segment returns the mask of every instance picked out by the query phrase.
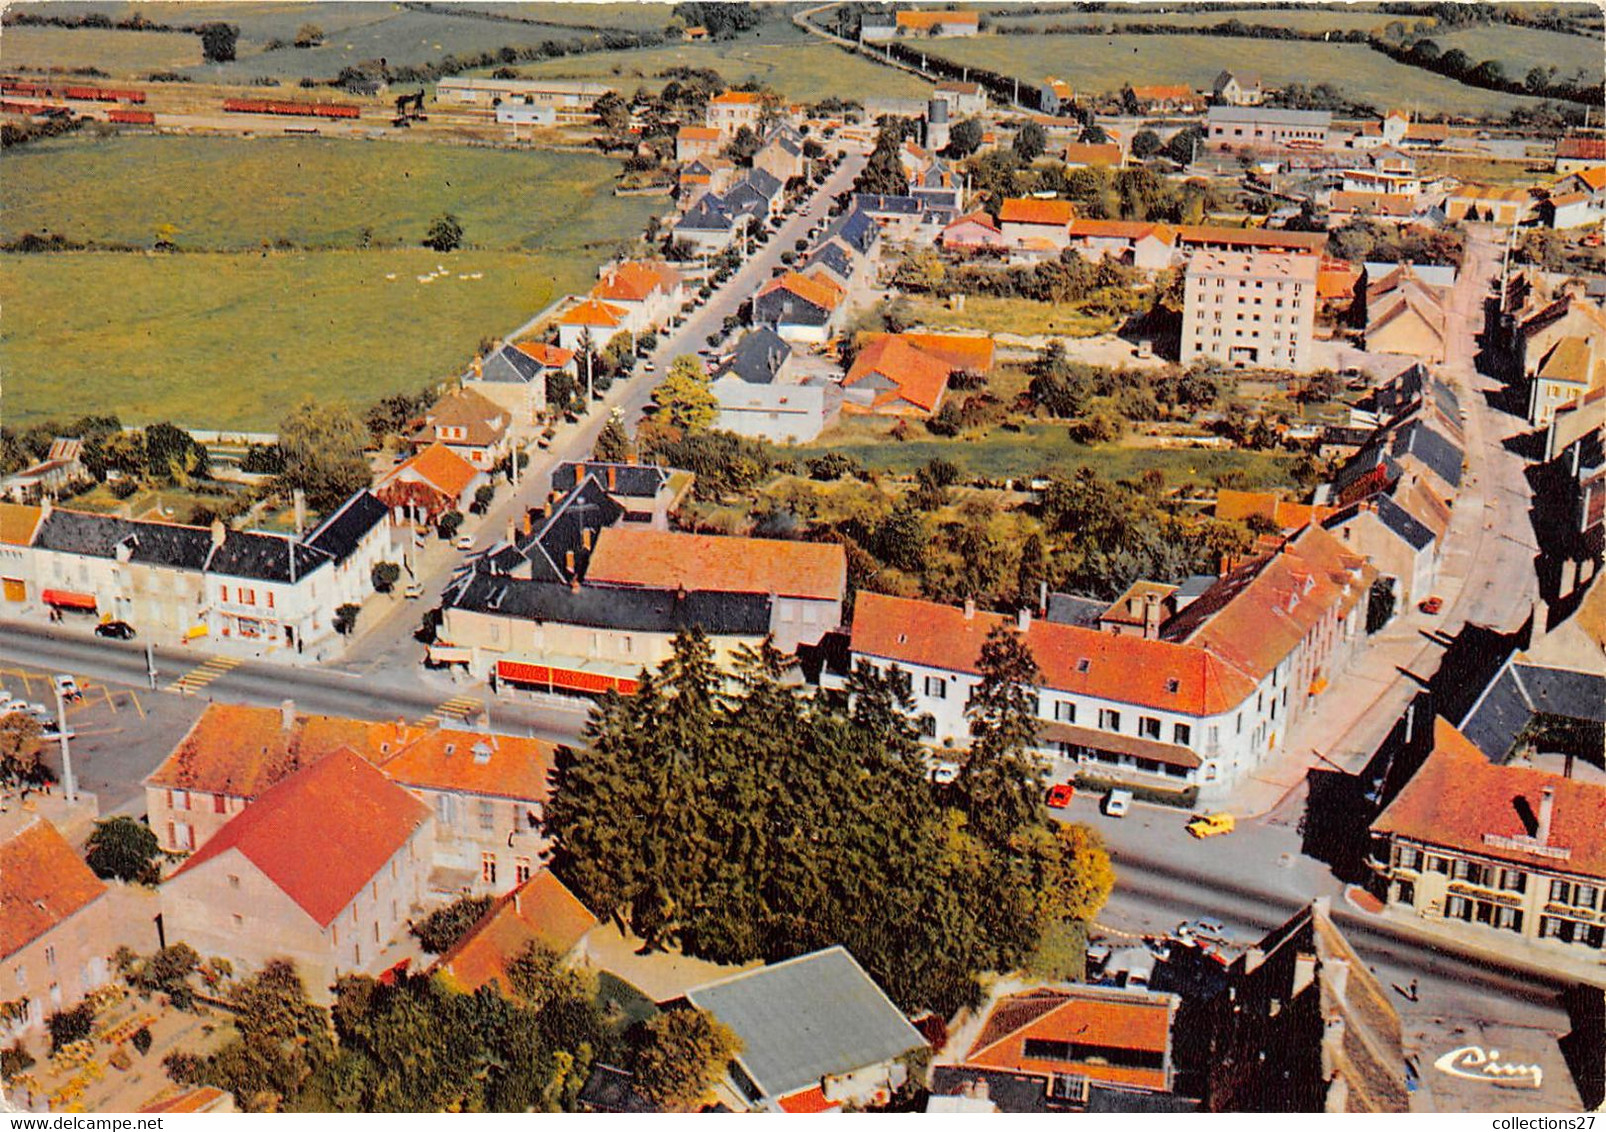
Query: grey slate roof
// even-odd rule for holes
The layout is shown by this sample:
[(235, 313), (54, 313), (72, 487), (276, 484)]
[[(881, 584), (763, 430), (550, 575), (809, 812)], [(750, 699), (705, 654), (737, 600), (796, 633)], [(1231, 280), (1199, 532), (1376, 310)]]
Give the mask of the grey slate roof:
[(861, 209), (855, 208), (839, 217), (828, 227), (825, 239), (830, 240), (841, 240), (849, 247), (861, 254), (866, 254), (874, 247), (880, 236), (880, 230), (873, 217)]
[(989, 1098), (1004, 1113), (1044, 1113), (1048, 1111), (1046, 1094), (1047, 1077), (961, 1066), (943, 1065), (934, 1067), (931, 1078), (931, 1094), (942, 1096), (960, 1095), (966, 1086), (985, 1083)]
[(723, 198), (713, 193), (706, 193), (693, 204), (686, 214), (675, 226), (676, 230), (686, 229), (690, 230), (723, 231), (730, 229), (733, 221), (732, 215)]
[(833, 312), (783, 287), (758, 296), (754, 299), (754, 321), (769, 326), (777, 326), (781, 324), (804, 326), (822, 326), (827, 324)]
[(307, 544), (330, 555), (338, 565), (352, 554), (368, 534), (388, 517), (388, 507), (365, 488), (351, 497), (336, 511), (322, 522), (306, 539)]
[[(509, 575), (528, 563), (533, 580), (566, 584), (577, 577), (583, 577), (591, 555), (584, 532), (590, 531), (590, 542), (594, 547), (597, 532), (620, 521), (626, 510), (611, 498), (596, 476), (589, 475), (555, 504), (551, 515), (542, 518), (529, 535), (520, 534), (513, 545), (503, 544), (476, 562), (476, 571)], [(568, 556), (573, 553), (574, 569), (568, 567)]]
[(741, 339), (728, 361), (716, 373), (714, 377), (735, 376), (750, 384), (770, 384), (791, 353), (791, 346), (768, 327), (760, 327), (751, 331)]
[(1458, 487), (1461, 481), (1463, 454), (1460, 447), (1421, 421), (1409, 421), (1396, 431), (1390, 455), (1397, 458), (1408, 453), (1417, 457), (1447, 483), (1453, 487)]
[(854, 210), (863, 210), (872, 213), (879, 213), (905, 215), (916, 215), (922, 211), (922, 202), (913, 196), (903, 195), (869, 194), (856, 194), (854, 198)]
[(1096, 626), (1100, 617), (1109, 603), (1078, 596), (1060, 593), (1051, 593), (1048, 599), (1046, 620), (1055, 623), (1088, 627)]
[(823, 267), (844, 281), (852, 277), (853, 263), (850, 255), (841, 244), (833, 241), (824, 244), (815, 250), (805, 261), (804, 268)]
[(480, 381), (514, 384), (528, 384), (543, 377), (544, 368), (538, 361), (507, 343), (482, 363)]
[(785, 183), (764, 168), (751, 168), (743, 175), (737, 184), (750, 186), (767, 199), (772, 199), (783, 190)]
[[(583, 463), (567, 462), (560, 464), (552, 474), (552, 489), (566, 494), (573, 490), (583, 475), (594, 475), (612, 496), (653, 499), (670, 478), (670, 471), (658, 465), (588, 461)], [(613, 477), (611, 487), (609, 483), (610, 471)]]
[(1123, 1089), (1107, 1085), (1091, 1083), (1085, 1111), (1089, 1113), (1190, 1113), (1202, 1109), (1202, 1101), (1167, 1093), (1160, 1093), (1136, 1089)]
[(1212, 123), (1218, 122), (1237, 123), (1259, 123), (1309, 128), (1329, 128), (1332, 120), (1331, 111), (1297, 110), (1258, 106), (1214, 106), (1209, 109), (1208, 120)]
[(1532, 664), (1513, 658), (1503, 667), (1460, 724), (1459, 730), (1495, 764), (1506, 763), (1520, 733), (1536, 714), (1544, 714), (1599, 723), (1606, 722), (1606, 677), (1598, 674)]
[(1421, 551), (1434, 542), (1434, 533), (1398, 504), (1388, 494), (1376, 493), (1365, 500), (1354, 503), (1333, 514), (1323, 522), (1324, 529), (1333, 530), (1352, 520), (1364, 509), (1370, 505), (1374, 507), (1379, 521), (1388, 529), (1397, 535), (1415, 550)]
[(763, 637), (770, 630), (771, 602), (767, 595), (579, 585), (580, 586), (471, 572), (447, 590), (442, 603), (447, 607), (538, 622), (560, 623), (614, 631), (670, 633), (695, 628), (711, 636)]
[(267, 581), (292, 582), (333, 560), (333, 555), (286, 536), (226, 530), (221, 545), (214, 546), (212, 531), (205, 528), (54, 509), (41, 523), (33, 544), (35, 548), (107, 559), (117, 558), (118, 547), (126, 547), (133, 563)]
[(736, 1033), (744, 1045), (737, 1061), (764, 1097), (778, 1098), (818, 1084), (825, 1077), (880, 1064), (924, 1045), (924, 1039), (843, 947), (837, 946), (686, 991), (685, 997), (692, 1005), (707, 1010)]

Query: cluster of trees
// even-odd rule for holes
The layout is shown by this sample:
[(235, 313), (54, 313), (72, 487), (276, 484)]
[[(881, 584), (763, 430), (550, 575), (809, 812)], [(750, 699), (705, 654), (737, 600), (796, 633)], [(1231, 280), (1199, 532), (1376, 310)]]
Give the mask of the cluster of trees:
[(909, 181), (899, 155), (903, 143), (918, 126), (915, 120), (888, 116), (878, 120), (877, 140), (865, 167), (855, 180), (853, 188), (856, 193), (880, 195), (903, 195), (908, 193)]
[(25, 712), (13, 712), (0, 717), (0, 785), (10, 788), (23, 787), (41, 787), (54, 781), (54, 773), (42, 762), (43, 729), (37, 719)]
[(765, 15), (759, 5), (720, 0), (692, 0), (674, 5), (671, 16), (685, 27), (703, 26), (712, 39), (729, 39), (758, 27)]
[(709, 376), (703, 363), (693, 355), (681, 355), (673, 360), (664, 379), (653, 391), (652, 398), (656, 422), (683, 434), (702, 432), (711, 428), (718, 416), (718, 403), (710, 388)]
[(1459, 266), (1464, 252), (1465, 234), (1458, 228), (1433, 229), (1412, 225), (1401, 226), (1382, 224), (1363, 217), (1331, 231), (1328, 243), (1330, 255), (1354, 262), (1405, 262)]
[(185, 484), (210, 477), (210, 459), (207, 449), (184, 430), (168, 422), (160, 422), (141, 430), (125, 430), (116, 415), (92, 414), (67, 422), (50, 420), (19, 430), (0, 426), (0, 472), (8, 474), (44, 459), (56, 436), (80, 437), (84, 442), (81, 457), (87, 472), (96, 480), (104, 480), (111, 470), (128, 477), (167, 484)]
[(967, 262), (947, 263), (935, 249), (919, 249), (906, 256), (895, 272), (895, 285), (909, 293), (989, 295), (1071, 305), (1090, 313), (1128, 313), (1143, 305), (1135, 290), (1139, 273), (1109, 258), (1091, 263), (1073, 249), (1065, 249), (1057, 258), (1036, 264), (1001, 267)]
[[(1004, 198), (1046, 193), (1076, 202), (1078, 214), (1083, 217), (1188, 224), (1201, 223), (1207, 212), (1225, 203), (1218, 190), (1200, 182), (1168, 180), (1147, 166), (1130, 166), (1117, 170), (1090, 167), (1072, 169), (1059, 162), (1030, 164), (1016, 150), (994, 149), (973, 156), (966, 166), (974, 190), (986, 193), (996, 208)], [(1191, 161), (1195, 137), (1202, 137), (1195, 126), (1180, 132), (1158, 151), (1183, 165)]]
[(279, 423), (278, 442), (284, 469), (276, 486), (281, 490), (302, 490), (311, 509), (327, 513), (370, 482), (372, 473), (365, 454), (371, 434), (367, 425), (344, 403), (322, 403), (308, 396)]
[(331, 1009), (311, 1003), (296, 969), (286, 960), (271, 960), (259, 973), (232, 986), (228, 997), (235, 1016), (235, 1034), (209, 1055), (177, 1051), (163, 1061), (175, 1082), (227, 1089), (244, 1111), (409, 1112), (572, 1111), (593, 1065), (601, 1059), (633, 1070), (638, 1091), (661, 1103), (691, 1102), (703, 1096), (737, 1047), (730, 1035), (699, 1010), (660, 1016), (628, 1030), (604, 1009), (592, 978), (568, 968), (554, 952), (532, 943), (510, 961), (505, 994), (492, 985), (465, 995), (435, 976), (412, 975), (385, 982), (353, 974), (338, 979)]
[(1134, 371), (1093, 365), (1069, 360), (1062, 344), (1056, 339), (1031, 363), (1028, 396), (1034, 407), (1049, 416), (1068, 419), (1084, 416), (1092, 409), (1096, 398), (1113, 398), (1116, 410), (1129, 420), (1142, 421), (1191, 418), (1216, 405), (1224, 393), (1217, 375), (1204, 367), (1184, 370)]
[(1581, 71), (1561, 79), (1555, 66), (1535, 65), (1520, 78), (1507, 75), (1504, 64), (1495, 58), (1476, 62), (1465, 52), (1458, 48), (1443, 50), (1432, 38), (1417, 38), (1403, 43), (1374, 37), (1366, 40), (1372, 48), (1404, 64), (1431, 71), (1470, 86), (1516, 94), (1523, 94), (1598, 105), (1602, 97), (1603, 87), (1598, 71), (1591, 75)]
[(1002, 631), (982, 651), (983, 688), (970, 707), (973, 741), (951, 790), (930, 783), (905, 678), (862, 669), (850, 678), (849, 697), (807, 697), (787, 678), (788, 660), (767, 645), (736, 657), (733, 689), (700, 634), (679, 635), (670, 658), (628, 699), (608, 695), (592, 713), (584, 747), (560, 752), (560, 787), (547, 814), (560, 875), (599, 913), (622, 915), (650, 947), (676, 943), (692, 954), (720, 961), (779, 960), (835, 943), (845, 944), (902, 1009), (946, 1012), (979, 999), (978, 973), (1015, 970), (1029, 957), (1050, 922), (1091, 919), (1107, 897), (1113, 877), (1104, 853), (1068, 858), (1069, 838), (1045, 818), (1028, 689), (1036, 678), (1035, 662), (1018, 636)]

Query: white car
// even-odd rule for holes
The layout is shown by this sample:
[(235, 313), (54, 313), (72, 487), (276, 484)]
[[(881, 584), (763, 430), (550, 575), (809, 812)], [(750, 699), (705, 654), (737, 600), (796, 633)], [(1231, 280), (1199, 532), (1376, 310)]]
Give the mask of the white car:
[(404, 590), (403, 597), (410, 600), (424, 597), (425, 589), (423, 585), (415, 582), (407, 585)]
[(934, 768), (931, 775), (931, 780), (937, 785), (948, 785), (954, 783), (959, 776), (960, 768), (958, 764), (950, 762), (940, 762)]
[(70, 702), (81, 698), (82, 694), (73, 676), (65, 674), (58, 674), (52, 677), (53, 686), (62, 698)]
[(1133, 801), (1133, 796), (1130, 791), (1122, 789), (1112, 789), (1106, 798), (1104, 807), (1104, 811), (1107, 816), (1119, 818), (1127, 814)]
[(465, 534), (458, 536), (453, 545), (460, 551), (467, 551), (472, 549), (474, 544), (474, 539), (472, 535)]

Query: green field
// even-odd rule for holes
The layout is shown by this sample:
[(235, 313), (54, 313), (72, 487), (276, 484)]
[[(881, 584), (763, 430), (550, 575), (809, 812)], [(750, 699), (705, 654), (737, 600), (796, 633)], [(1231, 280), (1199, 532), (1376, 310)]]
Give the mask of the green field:
[(1482, 26), (1433, 36), (1434, 41), (1445, 51), (1457, 48), (1465, 52), (1475, 63), (1490, 59), (1500, 61), (1509, 77), (1520, 82), (1533, 66), (1555, 67), (1560, 78), (1568, 78), (1582, 71), (1586, 82), (1600, 81), (1603, 58), (1603, 39), (1513, 26)]
[(1452, 114), (1506, 113), (1515, 106), (1537, 104), (1535, 99), (1471, 88), (1429, 72), (1399, 64), (1363, 45), (1181, 35), (1048, 35), (1040, 36), (984, 36), (941, 40), (932, 51), (959, 64), (984, 67), (1031, 82), (1053, 74), (1080, 91), (1113, 91), (1128, 83), (1185, 83), (1203, 90), (1223, 68), (1253, 74), (1269, 85), (1331, 83), (1355, 99), (1382, 108), (1409, 104), (1421, 112), (1441, 111)]
[(929, 93), (930, 85), (909, 74), (868, 61), (828, 44), (797, 38), (784, 43), (740, 40), (713, 44), (685, 44), (628, 51), (596, 53), (549, 60), (517, 68), (521, 74), (534, 77), (592, 79), (615, 82), (628, 93), (639, 86), (655, 90), (665, 83), (656, 76), (670, 67), (685, 66), (716, 70), (732, 83), (755, 79), (798, 101), (812, 102), (834, 97), (857, 101), (869, 97), (920, 97)]
[(617, 162), (587, 153), (516, 151), (381, 142), (359, 143), (332, 139), (126, 136), (102, 141), (72, 137), (8, 151), (0, 184), (0, 235), (8, 242), (24, 232), (48, 230), (78, 241), (151, 246), (159, 225), (176, 226), (172, 241), (181, 249), (240, 250), (281, 239), (298, 245), (356, 247), (360, 228), (369, 227), (374, 243), (418, 245), (432, 217), (449, 210), (461, 218), (468, 244), (491, 248), (541, 250), (584, 248), (635, 235), (661, 201), (615, 197), (610, 189)]
[[(240, 27), (237, 60), (227, 64), (201, 64), (198, 37), (168, 34), (154, 36), (169, 41), (168, 51), (185, 52), (174, 64), (199, 80), (238, 84), (259, 77), (333, 77), (345, 66), (385, 57), (392, 65), (432, 63), (450, 54), (460, 55), (537, 44), (546, 40), (573, 41), (590, 37), (589, 25), (636, 31), (661, 31), (670, 17), (669, 4), (483, 4), (453, 14), (413, 11), (394, 3), (353, 3), (342, 0), (313, 4), (259, 2), (146, 4), (113, 2), (81, 3), (66, 0), (60, 3), (18, 5), (21, 11), (44, 11), (67, 16), (100, 13), (118, 21), (138, 10), (154, 21), (186, 26), (220, 19)], [(137, 45), (153, 33), (75, 29), (7, 29), (6, 58), (11, 62), (13, 30), (51, 31), (50, 48), (72, 62), (55, 65), (94, 65), (119, 76), (157, 68), (159, 64), (142, 60), (156, 48)], [(302, 24), (314, 23), (325, 32), (325, 44), (314, 48), (264, 50), (270, 40), (293, 41)], [(28, 65), (50, 65), (53, 61), (45, 51), (28, 51)], [(485, 12), (510, 19), (488, 19), (475, 12)]]
[[(364, 403), (390, 391), (418, 389), (463, 367), (482, 338), (503, 335), (559, 295), (588, 285), (598, 264), (638, 234), (661, 200), (612, 196), (613, 161), (587, 155), (318, 140), (130, 137), (98, 143), (72, 138), (8, 152), (0, 191), (6, 236), (47, 229), (83, 241), (151, 246), (158, 226), (172, 224), (181, 254), (91, 252), (0, 256), (0, 372), (5, 373), (7, 423), (61, 414), (75, 394), (93, 391), (94, 404), (131, 422), (170, 418), (193, 427), (269, 428), (304, 394)], [(431, 216), (446, 207), (460, 214), (473, 249), (444, 256), (417, 246)], [(281, 239), (335, 250), (268, 252), (260, 244)], [(409, 246), (355, 250), (363, 226), (371, 227), (376, 246), (395, 241)], [(438, 264), (451, 268), (447, 276), (420, 283)]]
[(1380, 29), (1396, 19), (1409, 27), (1422, 23), (1432, 23), (1431, 19), (1393, 15), (1360, 5), (1335, 5), (1297, 9), (1279, 9), (1251, 6), (1230, 10), (1178, 11), (1175, 5), (1162, 9), (1124, 5), (1094, 12), (1072, 10), (1014, 15), (1007, 9), (994, 9), (989, 16), (999, 27), (1096, 26), (1115, 26), (1126, 23), (1142, 23), (1187, 26), (1211, 26), (1234, 19), (1245, 24), (1292, 28), (1302, 31), (1339, 31)]
[(1205, 449), (1178, 450), (1083, 444), (1072, 441), (1065, 424), (1031, 424), (1016, 433), (996, 428), (981, 436), (952, 439), (926, 438), (898, 442), (885, 436), (892, 425), (884, 420), (849, 420), (812, 444), (782, 449), (800, 461), (832, 451), (858, 459), (870, 470), (909, 475), (936, 457), (957, 463), (967, 475), (996, 479), (1034, 476), (1050, 470), (1070, 471), (1082, 466), (1092, 467), (1110, 479), (1133, 479), (1152, 467), (1163, 471), (1171, 487), (1185, 484), (1214, 485), (1220, 476), (1236, 474), (1247, 488), (1285, 485), (1291, 457), (1260, 452)]
[(199, 63), (201, 59), (201, 40), (196, 36), (183, 34), (95, 29), (69, 29), (50, 27), (19, 26), (5, 28), (2, 53), (7, 69), (87, 68), (92, 66), (117, 76), (142, 76), (154, 71), (176, 70)]

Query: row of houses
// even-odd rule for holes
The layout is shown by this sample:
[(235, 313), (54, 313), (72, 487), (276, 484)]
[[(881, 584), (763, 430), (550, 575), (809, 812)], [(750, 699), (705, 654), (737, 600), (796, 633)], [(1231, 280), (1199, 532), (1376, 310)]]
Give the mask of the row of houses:
[(134, 623), (158, 643), (180, 644), (204, 638), (215, 651), (320, 656), (336, 641), (335, 612), (343, 604), (359, 604), (373, 591), (372, 568), (406, 550), (395, 538), (386, 505), (367, 489), (352, 496), (313, 530), (303, 535), (233, 530), (220, 521), (200, 526), (77, 511), (54, 506), (48, 497), (37, 506), (2, 503), (5, 552), (0, 564), (7, 603), (35, 602), (60, 612)]

